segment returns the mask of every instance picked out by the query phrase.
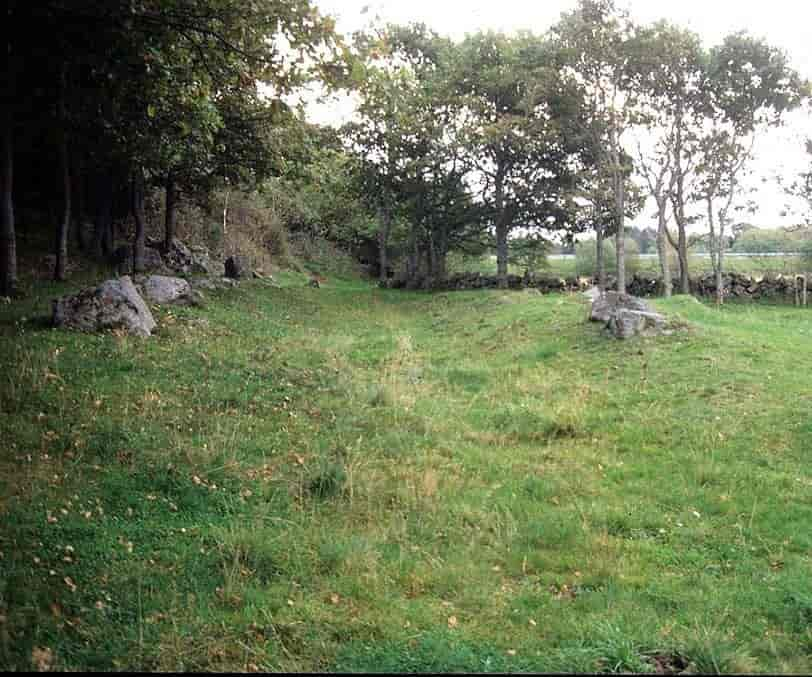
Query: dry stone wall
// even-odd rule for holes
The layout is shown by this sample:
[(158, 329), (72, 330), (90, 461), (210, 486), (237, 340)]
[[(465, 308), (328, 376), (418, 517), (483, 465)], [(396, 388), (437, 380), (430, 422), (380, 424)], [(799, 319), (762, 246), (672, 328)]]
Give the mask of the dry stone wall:
[[(733, 272), (723, 274), (724, 297), (732, 299), (760, 301), (771, 301), (779, 303), (795, 303), (796, 284), (794, 275), (751, 276)], [(477, 273), (458, 273), (441, 280), (426, 278), (413, 279), (391, 278), (381, 283), (382, 287), (395, 289), (430, 290), (445, 291), (499, 288), (499, 277)], [(589, 277), (571, 277), (563, 278), (541, 275), (508, 275), (508, 287), (512, 289), (535, 288), (544, 293), (584, 291), (596, 283), (596, 279)], [(663, 295), (663, 285), (656, 275), (636, 273), (627, 282), (627, 293), (639, 297), (654, 297)], [(716, 293), (716, 281), (713, 273), (689, 280), (693, 295), (714, 298)], [(610, 276), (607, 280), (607, 289), (614, 288), (616, 281)], [(679, 289), (679, 279), (674, 279), (672, 284), (675, 291)], [(809, 284), (812, 289), (812, 275)]]

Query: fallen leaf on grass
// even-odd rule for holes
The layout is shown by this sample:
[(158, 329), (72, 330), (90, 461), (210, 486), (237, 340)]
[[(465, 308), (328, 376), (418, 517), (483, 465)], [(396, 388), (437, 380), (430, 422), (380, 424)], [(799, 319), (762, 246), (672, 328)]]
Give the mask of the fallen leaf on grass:
[(42, 672), (49, 671), (53, 666), (54, 658), (53, 651), (49, 648), (34, 647), (31, 654), (31, 662), (37, 671)]

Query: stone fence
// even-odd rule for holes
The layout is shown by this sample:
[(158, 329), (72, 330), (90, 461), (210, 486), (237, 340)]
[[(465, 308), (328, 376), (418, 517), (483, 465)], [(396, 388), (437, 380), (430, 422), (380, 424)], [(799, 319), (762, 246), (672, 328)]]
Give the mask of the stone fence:
[[(795, 275), (782, 275), (750, 276), (732, 272), (723, 274), (724, 294), (726, 298), (748, 300), (770, 300), (776, 302), (794, 303), (801, 290)], [(425, 278), (412, 279), (390, 278), (379, 286), (395, 289), (428, 290), (445, 291), (499, 288), (498, 276), (478, 273), (457, 273), (440, 280)], [(569, 277), (565, 278), (529, 274), (524, 276), (508, 275), (508, 288), (513, 289), (534, 288), (544, 293), (586, 290), (596, 282), (593, 277)], [(636, 273), (627, 281), (627, 293), (640, 297), (651, 297), (663, 295), (663, 287), (658, 277), (643, 273)], [(716, 297), (716, 281), (713, 273), (690, 279), (691, 292), (698, 296)], [(607, 277), (607, 288), (612, 289), (617, 281), (611, 276)], [(673, 279), (673, 291), (679, 290), (679, 279)], [(812, 279), (810, 279), (810, 292), (812, 292)]]

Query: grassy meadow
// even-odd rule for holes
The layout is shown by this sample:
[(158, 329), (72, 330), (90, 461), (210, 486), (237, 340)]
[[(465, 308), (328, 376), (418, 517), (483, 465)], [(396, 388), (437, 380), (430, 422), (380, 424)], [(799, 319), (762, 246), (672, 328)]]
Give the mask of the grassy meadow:
[(380, 290), (363, 281), (331, 278), (314, 290), (299, 273), (282, 273), (278, 289), (258, 280), (210, 296), (205, 308), (155, 309), (160, 331), (147, 341), (115, 334), (86, 335), (47, 328), (50, 300), (69, 287), (43, 283), (24, 300), (0, 308), (0, 667), (9, 670), (463, 671), (742, 672), (812, 672), (812, 309), (734, 305), (717, 310), (685, 296), (654, 304), (684, 323), (672, 336), (617, 342), (586, 321), (587, 306), (581, 296), (495, 291), (430, 294)]

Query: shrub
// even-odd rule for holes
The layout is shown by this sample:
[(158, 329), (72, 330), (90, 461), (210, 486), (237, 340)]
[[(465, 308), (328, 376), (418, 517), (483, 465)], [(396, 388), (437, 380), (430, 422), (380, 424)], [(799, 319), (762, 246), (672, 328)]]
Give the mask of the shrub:
[[(595, 275), (597, 271), (597, 259), (595, 241), (591, 239), (575, 244), (576, 274), (584, 276)], [(626, 275), (632, 275), (640, 270), (639, 248), (636, 242), (629, 238), (625, 238), (626, 264)], [(617, 270), (615, 245), (613, 238), (604, 241), (604, 259), (606, 273), (615, 274)]]

